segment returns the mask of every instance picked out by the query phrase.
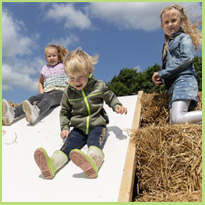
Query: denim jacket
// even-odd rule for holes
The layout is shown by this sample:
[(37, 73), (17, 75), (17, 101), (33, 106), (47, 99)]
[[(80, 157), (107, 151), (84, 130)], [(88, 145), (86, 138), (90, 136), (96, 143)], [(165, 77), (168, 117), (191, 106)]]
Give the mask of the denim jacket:
[(193, 44), (190, 36), (180, 31), (173, 34), (172, 37), (169, 42), (167, 52), (167, 56), (166, 56), (164, 68), (160, 71), (158, 72), (161, 78), (164, 82), (167, 88), (169, 89), (169, 88), (179, 76), (184, 75), (192, 75), (196, 76), (196, 72), (194, 67), (193, 62), (195, 51), (194, 46)]

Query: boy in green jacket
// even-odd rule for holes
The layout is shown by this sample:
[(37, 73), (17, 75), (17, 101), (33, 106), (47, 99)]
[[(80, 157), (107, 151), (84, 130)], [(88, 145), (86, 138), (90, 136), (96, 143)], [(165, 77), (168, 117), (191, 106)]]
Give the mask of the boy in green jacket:
[[(62, 96), (60, 116), (61, 132), (61, 138), (66, 139), (64, 144), (60, 150), (55, 151), (53, 155), (49, 158), (44, 148), (39, 148), (35, 151), (34, 156), (35, 160), (41, 171), (43, 176), (47, 179), (52, 179), (55, 175), (56, 171), (71, 159), (74, 163), (82, 169), (89, 178), (94, 178), (98, 176), (98, 171), (104, 159), (104, 155), (102, 151), (105, 141), (105, 137), (107, 130), (106, 126), (109, 122), (107, 114), (103, 107), (104, 102), (113, 109), (116, 113), (125, 114), (127, 113), (127, 108), (124, 108), (114, 93), (110, 91), (104, 82), (100, 80), (98, 80), (92, 75), (94, 67), (98, 60), (98, 56), (92, 57), (80, 49), (77, 49), (66, 56), (64, 60), (64, 69), (69, 78), (69, 85)], [(86, 154), (80, 150), (86, 143), (88, 147), (88, 152)], [(69, 129), (73, 127), (71, 131)]]

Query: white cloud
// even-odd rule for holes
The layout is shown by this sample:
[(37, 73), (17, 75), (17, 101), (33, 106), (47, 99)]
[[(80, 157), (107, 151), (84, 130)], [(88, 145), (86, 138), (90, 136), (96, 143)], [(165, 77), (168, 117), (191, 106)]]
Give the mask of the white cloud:
[(184, 7), (186, 14), (191, 22), (194, 23), (199, 19), (203, 18), (202, 17), (202, 6), (200, 2), (192, 3), (194, 2), (185, 2), (187, 3), (182, 3), (182, 4)]
[(2, 14), (2, 55), (3, 57), (8, 56), (14, 56), (18, 55), (21, 56), (27, 54), (31, 54), (32, 52), (32, 48), (34, 45), (34, 44), (33, 40), (29, 37), (25, 35), (24, 36), (25, 27), (24, 23), (15, 19), (9, 14), (7, 10), (3, 9)]
[[(98, 18), (111, 24), (115, 24), (119, 29), (141, 29), (147, 31), (151, 31), (160, 28), (160, 21), (159, 16), (161, 9), (173, 3), (167, 2), (132, 2), (93, 2), (95, 3), (90, 3), (90, 4), (87, 8), (87, 13), (93, 17), (94, 18)], [(188, 4), (182, 3), (187, 6), (191, 4), (192, 6), (197, 4), (199, 3), (186, 3)]]
[(75, 44), (73, 43), (79, 42), (79, 38), (75, 35), (71, 35), (69, 36), (64, 38), (54, 39), (48, 44), (58, 44), (63, 46), (64, 47), (69, 49), (69, 46)]
[(90, 27), (92, 26), (91, 22), (87, 16), (81, 11), (76, 9), (73, 4), (69, 3), (70, 4), (62, 4), (54, 3), (48, 11), (45, 16), (46, 19), (53, 19), (57, 21), (58, 22), (63, 21), (66, 28), (74, 28), (76, 27), (82, 29), (80, 30), (92, 28)]
[(9, 85), (7, 85), (3, 84), (2, 87), (2, 91), (5, 91), (12, 90), (11, 86)]
[(138, 65), (133, 68), (139, 72), (143, 72), (143, 68), (142, 70), (141, 66)]
[(13, 90), (13, 88), (18, 87), (27, 90), (33, 91), (37, 91), (38, 89), (38, 80), (40, 75), (40, 71), (42, 67), (45, 63), (45, 60), (39, 57), (35, 57), (32, 61), (28, 59), (26, 60), (19, 59), (15, 58), (9, 59), (11, 60), (2, 64), (2, 89), (3, 91), (8, 90)]
[(164, 3), (157, 4), (148, 2), (118, 2), (98, 3), (94, 2), (96, 3), (90, 3), (90, 6), (89, 11), (94, 17), (98, 18), (107, 22), (107, 23), (114, 24), (120, 29), (140, 29), (148, 31), (157, 29), (160, 27), (159, 14), (162, 7), (164, 7)]
[(11, 67), (11, 66), (7, 64), (3, 64), (2, 67), (2, 90), (4, 91), (9, 90), (13, 90), (13, 87), (17, 87), (22, 88), (26, 90), (33, 91), (37, 91), (38, 89), (37, 84), (38, 86), (38, 79), (33, 79), (27, 74), (16, 72), (16, 70)]
[(4, 91), (8, 90), (12, 90), (17, 87), (27, 90), (34, 91), (38, 91), (38, 79), (31, 79), (38, 75), (39, 77), (41, 67), (45, 64), (45, 60), (41, 58), (37, 57), (31, 59), (30, 58), (25, 58), (24, 55), (28, 55), (32, 56), (33, 50), (38, 46), (34, 43), (34, 39), (39, 39), (39, 34), (33, 34), (33, 36), (33, 40), (29, 37), (25, 35), (27, 28), (21, 20), (18, 20), (11, 16), (7, 10), (3, 9), (2, 14), (2, 58), (3, 56), (2, 63), (2, 90)]

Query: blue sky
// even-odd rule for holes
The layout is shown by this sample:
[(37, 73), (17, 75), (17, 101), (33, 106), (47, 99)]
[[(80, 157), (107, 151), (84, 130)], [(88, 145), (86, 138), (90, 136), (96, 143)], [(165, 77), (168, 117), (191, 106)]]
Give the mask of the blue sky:
[[(99, 61), (95, 68), (94, 74), (97, 78), (108, 82), (124, 68), (136, 68), (140, 72), (152, 66), (156, 63), (161, 65), (161, 51), (164, 40), (164, 35), (160, 26), (159, 14), (161, 9), (171, 4), (171, 2), (162, 3), (154, 2), (121, 2), (63, 3), (4, 3), (2, 5), (2, 98), (18, 103), (38, 93), (38, 81), (41, 68), (46, 62), (44, 56), (44, 47), (51, 43), (62, 45), (70, 50), (80, 47), (91, 55), (99, 54)], [(195, 19), (199, 15), (201, 15), (201, 7), (199, 3), (194, 2), (182, 3), (186, 9), (191, 20)], [(201, 56), (201, 49), (195, 54)]]

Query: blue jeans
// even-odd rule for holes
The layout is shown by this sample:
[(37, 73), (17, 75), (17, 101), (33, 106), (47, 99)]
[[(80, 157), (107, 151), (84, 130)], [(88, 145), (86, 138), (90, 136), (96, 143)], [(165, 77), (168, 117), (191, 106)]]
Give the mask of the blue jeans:
[(68, 157), (69, 158), (70, 151), (73, 149), (81, 149), (86, 143), (88, 147), (93, 146), (95, 146), (101, 149), (102, 150), (106, 141), (106, 136), (107, 128), (103, 126), (96, 126), (90, 131), (88, 135), (85, 134), (78, 129), (76, 129), (74, 128), (70, 133), (64, 144), (60, 150), (64, 152)]
[[(40, 113), (38, 114), (41, 114), (49, 110), (51, 107), (60, 105), (61, 100), (63, 92), (64, 91), (57, 90), (55, 91), (54, 91), (46, 93), (41, 93), (37, 95), (31, 97), (27, 100), (31, 103), (32, 106), (34, 102), (36, 102), (38, 103), (37, 106), (40, 110)], [(22, 104), (15, 109), (15, 118), (18, 117), (22, 116), (24, 113), (22, 108)]]

